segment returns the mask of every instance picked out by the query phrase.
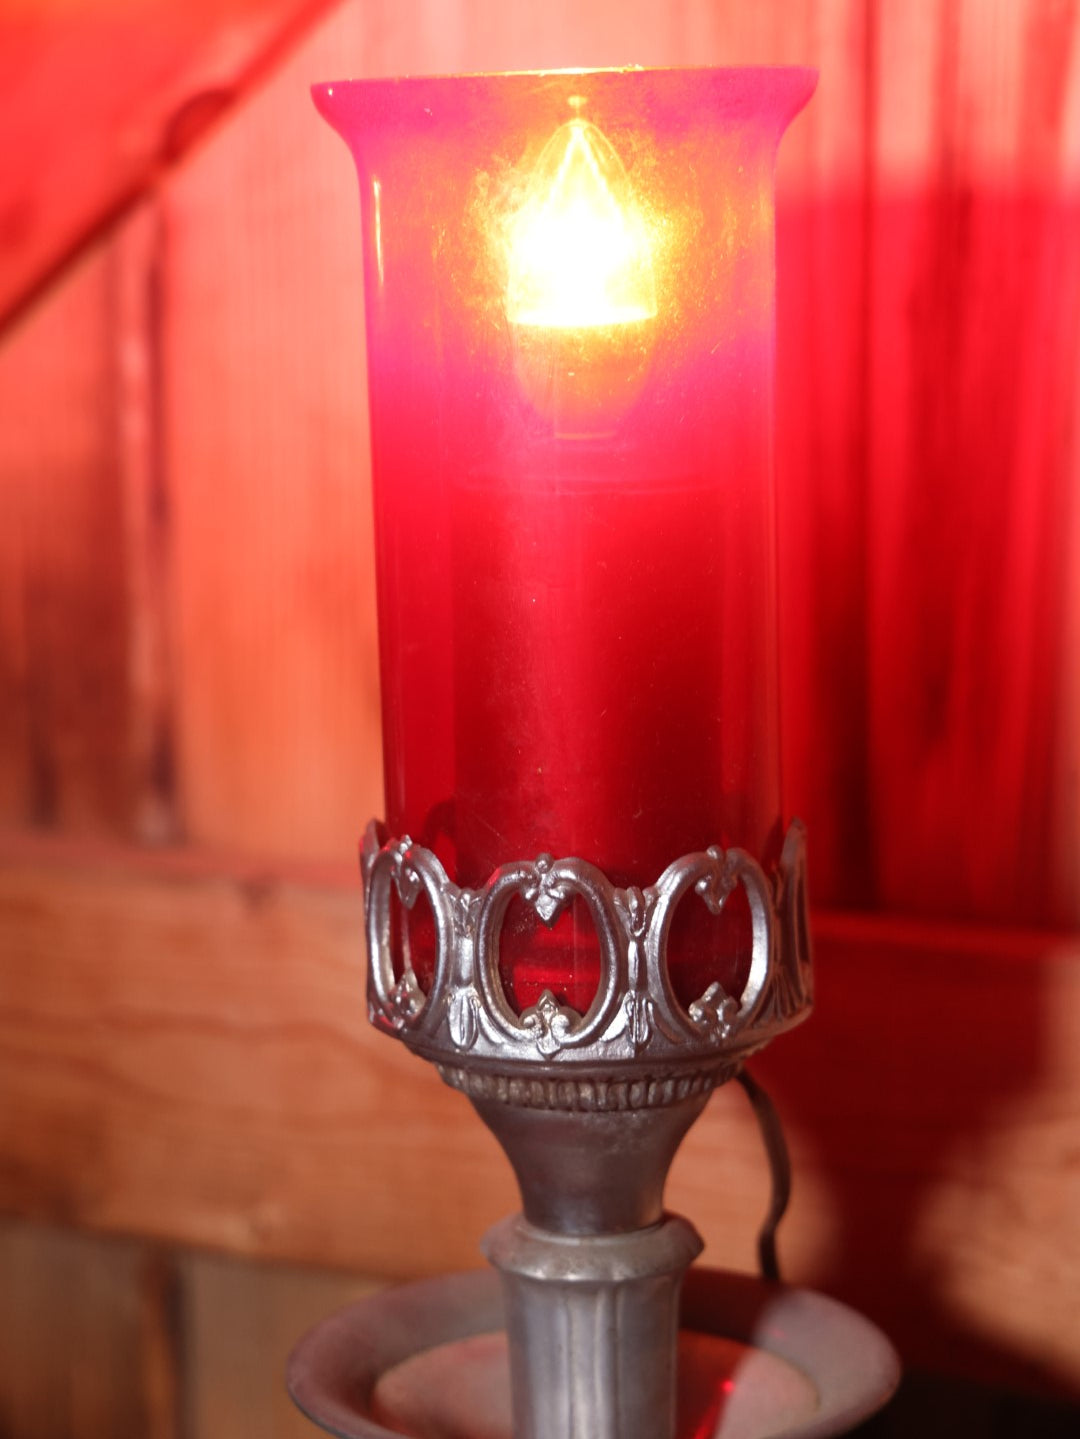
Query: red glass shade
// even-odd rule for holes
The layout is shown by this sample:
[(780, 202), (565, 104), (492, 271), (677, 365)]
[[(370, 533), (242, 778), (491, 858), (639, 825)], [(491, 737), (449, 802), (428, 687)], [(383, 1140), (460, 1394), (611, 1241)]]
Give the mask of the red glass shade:
[[(614, 71), (337, 83), (315, 89), (317, 107), (349, 143), (359, 170), (362, 207), (388, 829), (434, 848), (458, 883), (480, 885), (497, 865), (547, 852), (591, 860), (619, 885), (649, 885), (675, 857), (716, 843), (773, 859), (781, 822), (771, 441), (774, 340), (773, 164), (779, 136), (814, 88), (814, 73), (796, 68), (713, 71)], [(587, 915), (567, 913), (547, 935), (523, 904), (513, 906), (501, 949), (507, 994), (520, 1009), (546, 988), (584, 1012), (595, 988), (594, 936)], [(718, 920), (698, 909), (680, 918), (671, 967), (676, 990), (687, 1003), (717, 978), (737, 992), (747, 926), (735, 903)], [(425, 925), (410, 915), (414, 966), (425, 983)]]

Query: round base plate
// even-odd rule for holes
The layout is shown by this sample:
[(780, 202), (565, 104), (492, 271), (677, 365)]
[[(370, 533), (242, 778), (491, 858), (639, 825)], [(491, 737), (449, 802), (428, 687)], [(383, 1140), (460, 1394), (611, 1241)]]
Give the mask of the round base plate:
[[(679, 1439), (815, 1439), (842, 1434), (883, 1405), (896, 1388), (900, 1371), (896, 1352), (878, 1329), (856, 1312), (820, 1294), (722, 1271), (692, 1269), (686, 1277), (679, 1354)], [(288, 1363), (288, 1385), (294, 1401), (314, 1423), (340, 1439), (378, 1439), (404, 1435), (416, 1439), (512, 1439), (508, 1362), (497, 1275), (476, 1271), (388, 1290), (354, 1305), (318, 1325), (299, 1342)]]

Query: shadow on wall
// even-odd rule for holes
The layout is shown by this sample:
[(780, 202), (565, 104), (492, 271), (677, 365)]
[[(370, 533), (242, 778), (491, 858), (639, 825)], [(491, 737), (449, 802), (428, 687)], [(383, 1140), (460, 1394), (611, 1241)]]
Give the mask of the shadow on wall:
[[(880, 917), (822, 920), (817, 937), (818, 1006), (812, 1021), (752, 1065), (777, 1100), (800, 1167), (819, 1172), (836, 1225), (835, 1249), (797, 1279), (848, 1300), (882, 1324), (913, 1367), (1080, 1402), (1080, 1321), (1061, 1241), (1076, 1229), (1069, 1111), (1076, 1084), (1079, 944), (1017, 929), (1074, 930), (1080, 918), (1076, 765), (1077, 374), (1080, 370), (1080, 205), (1058, 178), (1038, 187), (977, 185), (943, 163), (920, 190), (821, 195), (778, 212), (778, 467), (785, 760), (789, 808), (808, 822), (813, 901)], [(1025, 1420), (973, 1399), (963, 1416), (941, 1403), (941, 1433), (1052, 1434), (1057, 1419)], [(866, 1433), (937, 1433), (937, 1428), (903, 1428), (903, 1401)], [(1062, 1432), (1080, 1432), (1074, 1412)]]
[[(908, 1367), (1080, 1402), (1080, 1387), (1059, 1356), (1076, 1342), (1075, 1301), (1055, 1264), (1055, 1241), (1068, 1231), (1067, 1174), (1046, 1163), (1046, 1153), (1068, 1155), (1067, 1116), (1054, 1115), (1054, 1054), (1062, 1052), (1064, 1012), (1077, 1001), (1074, 963), (1060, 963), (1044, 938), (1015, 933), (984, 944), (968, 932), (897, 923), (894, 936), (879, 921), (833, 919), (825, 924), (817, 945), (818, 1004), (810, 1023), (770, 1048), (753, 1066), (775, 1097), (796, 1153), (796, 1196), (800, 1166), (816, 1171), (835, 1217), (835, 1245), (800, 1281), (861, 1308), (892, 1336)], [(1058, 1360), (1032, 1344), (1006, 1342), (1008, 1332), (1045, 1332), (1056, 1320), (1061, 1326)]]
[(785, 774), (790, 808), (809, 825), (814, 904), (994, 923), (1070, 929), (1080, 921), (1080, 822), (1076, 740), (1080, 435), (1075, 422), (1080, 354), (1080, 203), (1067, 192), (954, 185), (872, 196), (828, 193), (778, 209), (777, 463)]

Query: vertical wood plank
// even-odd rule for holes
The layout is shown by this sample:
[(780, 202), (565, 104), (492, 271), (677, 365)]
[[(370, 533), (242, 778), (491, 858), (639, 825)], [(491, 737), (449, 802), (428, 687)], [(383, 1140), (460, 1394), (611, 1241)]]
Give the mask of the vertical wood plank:
[(951, 0), (932, 7), (882, 6), (878, 42), (871, 366), (870, 539), (870, 713), (879, 901), (894, 908), (1031, 922), (1076, 919), (1054, 887), (1055, 860), (1048, 848), (1058, 790), (1058, 728), (1066, 714), (1061, 648), (1070, 557), (1062, 518), (1070, 506), (1068, 442), (1079, 317), (1076, 282), (1080, 245), (1075, 200), (1062, 185), (1065, 104), (1080, 75), (1064, 71), (1061, 57), (1073, 55), (1076, 14), (1058, 6), (1052, 38), (1020, 0), (985, 7)]
[[(485, 0), (429, 8), (415, 3), (339, 14), (312, 39), (236, 123), (226, 127), (171, 188), (169, 197), (167, 454), (177, 518), (177, 624), (183, 805), (195, 840), (327, 858), (347, 852), (365, 815), (381, 808), (358, 241), (353, 175), (341, 145), (306, 112), (306, 82), (344, 69), (365, 73), (606, 62), (628, 55), (651, 64), (823, 60), (832, 74), (780, 179), (789, 189), (804, 172), (843, 194), (814, 226), (806, 197), (784, 199), (784, 233), (800, 280), (785, 289), (797, 340), (786, 347), (781, 455), (795, 503), (788, 531), (801, 551), (799, 584), (791, 586), (798, 717), (811, 715), (814, 643), (838, 616), (856, 627), (861, 607), (836, 553), (861, 552), (843, 515), (854, 452), (847, 424), (848, 391), (858, 376), (858, 338), (863, 20), (852, 0), (822, 0), (794, 17), (783, 4), (720, 13), (704, 4), (597, 6), (583, 16), (566, 4), (515, 12)], [(866, 790), (853, 756), (861, 709), (832, 685), (827, 719), (797, 728), (795, 802), (821, 823), (829, 854), (842, 842), (834, 818), (851, 812), (831, 801), (836, 774), (820, 763), (822, 733), (841, 715), (844, 739), (834, 739), (849, 797)], [(836, 576), (834, 597), (815, 610), (809, 572), (819, 567)], [(818, 298), (799, 312), (793, 296), (803, 291)], [(844, 640), (843, 655), (862, 655), (864, 646)], [(844, 875), (846, 866), (829, 858), (827, 872)], [(817, 377), (811, 389), (797, 377), (806, 369)]]
[(139, 1327), (137, 1361), (145, 1428), (148, 1439), (182, 1439), (184, 1418), (183, 1393), (187, 1361), (182, 1323), (183, 1281), (182, 1260), (174, 1252), (147, 1246), (142, 1252), (139, 1276)]
[(0, 17), (0, 101), (6, 145), (0, 200), (0, 317), (5, 319), (29, 301), (91, 236), (102, 233), (158, 171), (196, 140), (206, 124), (237, 98), (274, 52), (306, 26), (328, 0), (146, 0), (101, 0), (73, 5), (67, 0), (35, 0), (34, 5), (6, 4)]
[[(0, 778), (5, 815), (84, 827), (128, 825), (146, 837), (177, 832), (169, 801), (168, 633), (177, 628), (184, 782), (196, 838), (276, 852), (341, 855), (379, 796), (363, 388), (361, 359), (353, 184), (341, 147), (306, 114), (306, 80), (339, 67), (388, 70), (609, 60), (630, 45), (645, 62), (821, 60), (822, 89), (781, 152), (780, 432), (789, 795), (815, 832), (817, 893), (827, 900), (1070, 923), (1076, 915), (1078, 817), (1072, 579), (1076, 564), (1073, 396), (1078, 306), (1075, 129), (1078, 60), (1074, 10), (1021, 3), (865, 7), (836, 0), (720, 11), (692, 0), (670, 7), (600, 5), (581, 19), (565, 4), (517, 15), (484, 0), (432, 8), (418, 1), (338, 14), (232, 126), (191, 162), (170, 197), (166, 438), (162, 452), (179, 518), (175, 610), (162, 615), (168, 553), (143, 502), (155, 440), (133, 439), (133, 417), (153, 380), (137, 359), (138, 304), (121, 256), (42, 305), (4, 348), (3, 490), (2, 673), (9, 694)], [(67, 492), (41, 479), (66, 443)], [(125, 251), (136, 270), (149, 260), (146, 226)], [(864, 173), (873, 164), (874, 202), (866, 234)], [(872, 310), (861, 309), (867, 273), (873, 275)]]
[[(1058, 365), (1051, 425), (1046, 436), (1046, 463), (1057, 467), (1058, 525), (1066, 557), (1062, 623), (1053, 627), (1057, 648), (1049, 660), (1061, 677), (1061, 700), (1053, 746), (1053, 797), (1047, 849), (1054, 912), (1060, 924), (1080, 924), (1080, 334), (1080, 323), (1052, 328)], [(1029, 16), (1030, 54), (1054, 56), (1058, 66), (1043, 76), (1044, 86), (1028, 85), (1028, 103), (1034, 114), (1032, 129), (1041, 138), (1044, 152), (1057, 163), (1057, 182), (1062, 201), (1053, 218), (1059, 252), (1067, 258), (1060, 271), (1060, 296), (1045, 296), (1046, 313), (1053, 316), (1056, 297), (1061, 317), (1080, 315), (1080, 58), (1080, 23), (1076, 23), (1075, 8), (1053, 7), (1046, 13), (1038, 6)], [(1048, 266), (1044, 272), (1052, 282), (1053, 270)]]
[[(8, 824), (25, 821), (33, 811), (33, 790), (29, 762), (30, 748), (29, 665), (27, 619), (27, 560), (24, 537), (29, 516), (30, 482), (15, 458), (18, 448), (10, 433), (13, 421), (0, 414), (0, 605), (0, 757), (0, 814)], [(8, 358), (12, 351), (0, 348), (0, 386), (9, 374), (14, 362)]]
[(111, 416), (112, 378), (108, 362), (111, 307), (108, 253), (100, 245), (58, 289), (27, 314), (0, 347), (0, 558), (0, 675), (4, 690), (0, 722), (0, 802), (5, 822), (59, 825), (79, 831), (122, 829), (126, 790), (126, 632), (123, 525)]
[(97, 1239), (6, 1220), (0, 1226), (0, 1354), (0, 1427), (12, 1439), (100, 1439), (104, 1435), (142, 1435), (149, 1439), (177, 1439), (177, 1414), (167, 1395), (152, 1397), (146, 1389), (146, 1330), (158, 1324), (159, 1289), (147, 1283), (148, 1251), (136, 1243)]
[(187, 1439), (234, 1439), (241, 1435), (258, 1435), (262, 1439), (311, 1439), (314, 1427), (292, 1404), (284, 1384), (286, 1360), (296, 1342), (312, 1325), (371, 1291), (373, 1286), (359, 1279), (312, 1270), (277, 1268), (202, 1255), (188, 1255), (183, 1262), (186, 1360), (184, 1402)]
[(817, 903), (865, 906), (872, 896), (872, 820), (867, 803), (866, 665), (870, 639), (866, 622), (865, 479), (868, 426), (866, 382), (868, 112), (872, 101), (872, 76), (866, 64), (874, 34), (875, 7), (824, 2), (807, 8), (804, 32), (785, 58), (803, 57), (820, 68), (818, 91), (781, 146), (778, 179), (777, 248), (778, 252), (777, 455), (782, 710), (786, 804), (809, 824), (813, 892)]
[(351, 8), (294, 57), (173, 183), (166, 198), (167, 238), (165, 440), (175, 538), (175, 611), (181, 801), (191, 839), (267, 853), (349, 856), (366, 819), (382, 809), (365, 392), (355, 187), (346, 150), (318, 119), (306, 91), (312, 78), (352, 67), (363, 16)]
[[(1071, 368), (1071, 400), (1067, 401), (1060, 416), (1066, 498), (1061, 523), (1068, 551), (1065, 615), (1060, 636), (1060, 648), (1055, 660), (1063, 675), (1063, 700), (1056, 744), (1056, 806), (1052, 828), (1055, 895), (1059, 896), (1063, 919), (1074, 924), (1080, 921), (1080, 359), (1074, 358)], [(1061, 157), (1063, 186), (1068, 200), (1063, 219), (1068, 234), (1070, 221), (1075, 236), (1080, 200), (1080, 25), (1073, 29), (1071, 49), (1067, 51), (1067, 73), (1074, 78), (1061, 109), (1063, 138)], [(1080, 306), (1080, 299), (1075, 293), (1065, 296), (1065, 306)], [(1068, 371), (1062, 379), (1069, 385)]]
[(113, 298), (110, 360), (115, 376), (114, 417), (125, 536), (127, 617), (128, 805), (131, 836), (145, 842), (161, 843), (178, 838), (181, 828), (176, 798), (172, 619), (169, 588), (171, 573), (170, 499), (162, 430), (162, 329), (161, 296), (164, 251), (161, 204), (154, 192), (127, 217), (110, 244)]

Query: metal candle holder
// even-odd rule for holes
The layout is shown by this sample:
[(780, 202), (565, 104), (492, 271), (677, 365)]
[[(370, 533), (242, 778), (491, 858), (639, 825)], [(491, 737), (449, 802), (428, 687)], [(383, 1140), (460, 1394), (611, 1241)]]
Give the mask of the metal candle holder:
[[(676, 1432), (680, 1294), (686, 1270), (703, 1246), (691, 1223), (663, 1211), (663, 1188), (676, 1149), (717, 1085), (738, 1074), (758, 1108), (763, 1098), (741, 1069), (748, 1056), (807, 1016), (812, 1004), (803, 827), (794, 822), (772, 874), (743, 850), (714, 848), (680, 857), (647, 889), (615, 887), (597, 867), (575, 858), (505, 863), (478, 890), (456, 886), (432, 851), (369, 825), (362, 854), (369, 964), (368, 1004), (371, 1023), (434, 1063), (445, 1082), (466, 1094), (511, 1160), (524, 1211), (495, 1225), (481, 1245), (501, 1279), (501, 1305), (480, 1276), (457, 1276), (377, 1296), (322, 1323), (301, 1342), (290, 1361), (289, 1390), (308, 1417), (342, 1439), (511, 1434), (497, 1419), (506, 1360), (483, 1341), (502, 1324), (507, 1332), (513, 1439), (672, 1439)], [(699, 1271), (687, 1317), (696, 1331), (742, 1341), (812, 1382), (805, 1412), (766, 1432), (807, 1439), (840, 1433), (887, 1401), (899, 1380), (898, 1360), (887, 1340), (862, 1317), (821, 1296), (721, 1272)], [(520, 1014), (510, 1005), (500, 977), (499, 944), (507, 909), (517, 897), (550, 927), (575, 899), (585, 902), (600, 941), (600, 981), (587, 1013), (581, 1015), (546, 990)], [(684, 1009), (667, 973), (669, 936), (678, 905), (701, 902), (718, 915), (738, 885), (746, 892), (753, 934), (748, 979), (737, 998), (715, 982)], [(433, 913), (436, 941), (431, 983), (423, 991), (404, 944), (395, 944), (394, 903), (410, 911), (423, 896)], [(755, 1374), (749, 1388), (768, 1401), (775, 1376)], [(694, 1435), (724, 1436), (722, 1412), (718, 1427), (692, 1425)]]
[[(676, 1423), (676, 1349), (682, 1276), (702, 1245), (690, 1223), (663, 1210), (664, 1183), (677, 1148), (716, 1085), (741, 1074), (747, 1057), (808, 1015), (812, 999), (801, 825), (791, 825), (775, 870), (739, 847), (677, 855), (684, 840), (647, 836), (650, 819), (676, 837), (715, 823), (758, 845), (778, 804), (780, 748), (775, 716), (771, 406), (774, 322), (773, 166), (777, 142), (815, 85), (807, 69), (647, 71), (633, 69), (325, 83), (313, 98), (354, 154), (362, 198), (387, 806), (398, 835), (370, 826), (363, 851), (371, 1022), (435, 1064), (495, 1134), (517, 1174), (523, 1213), (494, 1227), (483, 1245), (502, 1282), (501, 1316), (483, 1282), (458, 1279), (373, 1301), (313, 1332), (294, 1355), (289, 1382), (300, 1407), (338, 1436), (509, 1436), (519, 1439), (673, 1439)], [(524, 966), (504, 987), (499, 954), (512, 904), (550, 927), (573, 905), (573, 929), (599, 957), (596, 993), (577, 1010), (556, 981), (520, 1010), (508, 992), (542, 964)], [(492, 1388), (458, 1422), (444, 1413), (380, 1426), (379, 1376), (409, 1372), (413, 1397), (442, 1400), (478, 1356), (454, 1348), (502, 1325), (510, 1348), (485, 1374), (511, 1376), (512, 1404), (495, 1414)], [(742, 987), (720, 983), (741, 944), (721, 941), (701, 992), (688, 997), (672, 924), (686, 904), (720, 914), (737, 891), (749, 914), (749, 969)], [(827, 1301), (803, 1295), (763, 1341), (802, 1335), (786, 1358), (819, 1372)], [(457, 806), (459, 871), (480, 887), (457, 885), (435, 855), (399, 831), (430, 824), (449, 800)], [(827, 1421), (812, 1401), (814, 1432), (881, 1399), (891, 1362), (879, 1344), (874, 1384), (833, 1385)], [(762, 1346), (752, 1317), (800, 1292), (747, 1293), (726, 1276), (723, 1303), (748, 1344)], [(537, 837), (577, 846), (649, 885), (621, 887), (585, 858), (525, 857)], [(405, 912), (421, 903), (434, 919), (434, 962), (412, 965)], [(699, 1439), (715, 1433), (708, 1417), (691, 1426)], [(837, 1347), (849, 1356), (855, 1315)]]
[[(663, 1211), (663, 1188), (676, 1149), (716, 1085), (734, 1076), (748, 1056), (807, 1016), (812, 1002), (802, 825), (788, 830), (779, 866), (771, 876), (745, 850), (712, 848), (676, 859), (649, 888), (616, 888), (597, 867), (575, 858), (506, 863), (478, 890), (459, 888), (430, 851), (370, 826), (363, 849), (371, 1022), (434, 1063), (445, 1082), (465, 1093), (507, 1153), (520, 1186), (524, 1213), (495, 1226), (483, 1244), (502, 1281), (510, 1354), (516, 1439), (667, 1439), (674, 1432), (679, 1288), (685, 1271), (702, 1246), (690, 1223)], [(585, 902), (599, 938), (602, 977), (586, 1014), (560, 1004), (548, 989), (519, 1015), (508, 1004), (499, 973), (499, 938), (507, 908), (519, 896), (550, 927), (574, 898)], [(746, 894), (753, 928), (749, 975), (741, 996), (728, 995), (716, 981), (685, 1010), (675, 996), (667, 970), (668, 942), (675, 910), (683, 902), (702, 902), (717, 915), (738, 885)], [(407, 959), (394, 961), (393, 894), (409, 910), (423, 894), (434, 915), (437, 940), (433, 982), (425, 995)]]

